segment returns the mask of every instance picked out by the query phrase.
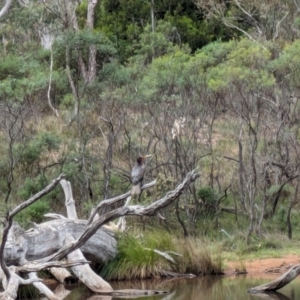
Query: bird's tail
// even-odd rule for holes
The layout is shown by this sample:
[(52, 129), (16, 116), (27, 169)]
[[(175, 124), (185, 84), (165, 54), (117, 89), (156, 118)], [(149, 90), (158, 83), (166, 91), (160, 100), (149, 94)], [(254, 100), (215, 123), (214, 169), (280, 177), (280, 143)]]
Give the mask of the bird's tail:
[(140, 194), (141, 192), (140, 184), (136, 184), (138, 185), (133, 185), (131, 191), (131, 195)]

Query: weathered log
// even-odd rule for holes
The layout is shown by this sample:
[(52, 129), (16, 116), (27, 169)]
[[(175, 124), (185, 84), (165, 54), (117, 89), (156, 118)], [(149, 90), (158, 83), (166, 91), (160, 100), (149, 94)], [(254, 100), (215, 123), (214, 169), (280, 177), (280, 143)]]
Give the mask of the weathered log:
[[(8, 213), (3, 221), (4, 226), (2, 234), (2, 238), (0, 246), (0, 262), (1, 268), (5, 275), (7, 279), (9, 286), (9, 281), (11, 273), (8, 269), (7, 266), (6, 258), (3, 254), (5, 251), (6, 243), (9, 238), (9, 235), (11, 227), (13, 223), (13, 219), (15, 215), (38, 200), (45, 195), (52, 191), (57, 185), (63, 177), (65, 175), (61, 174), (55, 179), (47, 186), (42, 190), (27, 200), (16, 207), (10, 212)], [(20, 260), (25, 260), (24, 256), (20, 256)]]
[[(45, 295), (49, 300), (60, 300), (59, 298), (54, 295), (54, 294), (43, 282), (34, 282), (33, 284), (40, 292), (41, 293)], [(28, 274), (28, 275), (30, 279), (38, 281), (39, 278), (38, 277), (36, 273), (37, 272), (32, 272)], [(41, 279), (39, 280), (41, 281)]]
[[(3, 293), (0, 293), (0, 300), (12, 300), (16, 299), (19, 286), (20, 285), (25, 285), (34, 283), (38, 283), (42, 280), (38, 278), (32, 278), (26, 279), (26, 280), (20, 277), (15, 273), (9, 270), (10, 274), (9, 279), (9, 283), (7, 283), (6, 277), (3, 278), (2, 283), (2, 284), (4, 288), (5, 289)], [(59, 300), (57, 299), (52, 299), (55, 300)]]
[[(72, 236), (76, 239), (82, 235), (86, 227), (87, 221), (81, 220), (66, 220), (58, 219), (45, 222), (27, 231), (22, 230), (17, 224), (11, 229), (10, 236), (11, 236), (5, 246), (4, 256), (7, 265), (19, 265), (20, 257), (25, 257), (28, 261), (32, 261), (44, 258), (55, 253), (64, 246), (66, 237), (68, 236)], [(116, 254), (116, 241), (113, 232), (103, 228), (101, 228), (80, 248), (87, 259), (96, 263), (103, 263), (113, 258)]]
[(169, 205), (177, 199), (188, 185), (199, 177), (201, 173), (197, 173), (194, 169), (194, 171), (188, 173), (186, 177), (181, 184), (177, 186), (174, 190), (167, 193), (166, 196), (158, 200), (147, 206), (136, 205), (134, 206), (124, 206), (107, 213), (87, 226), (83, 234), (72, 243), (66, 246), (61, 248), (58, 252), (45, 258), (40, 260), (40, 262), (50, 261), (55, 260), (59, 260), (65, 257), (69, 253), (83, 246), (97, 231), (104, 224), (115, 219), (126, 215), (151, 216), (156, 215), (159, 210)]
[[(71, 267), (72, 271), (77, 278), (91, 290), (94, 292), (98, 292), (105, 293), (109, 292), (113, 290), (109, 283), (105, 281), (92, 270), (91, 269), (88, 265), (82, 265), (78, 266), (75, 266)], [(76, 261), (84, 259), (84, 257), (80, 249), (76, 249), (76, 250), (72, 252), (67, 255), (68, 260), (72, 261)], [(72, 239), (71, 237), (66, 240), (67, 243), (73, 242), (71, 241), (75, 239)]]
[[(36, 271), (42, 270), (46, 268), (53, 267), (70, 267), (75, 265), (79, 265), (88, 263), (84, 258), (79, 261), (69, 262), (61, 261), (63, 262), (48, 262), (44, 263), (28, 262), (25, 257), (26, 255), (25, 251), (20, 251), (19, 264), (20, 262), (21, 266), (12, 266), (8, 268), (11, 274), (9, 280), (9, 284), (6, 283), (7, 280), (6, 276), (1, 276), (3, 279), (3, 285), (5, 288), (3, 295), (3, 299), (15, 299), (16, 297), (18, 288), (20, 284), (32, 283), (36, 288), (50, 300), (60, 300), (54, 294), (46, 285), (41, 282), (36, 273)], [(23, 243), (24, 247), (19, 247), (24, 250), (28, 249), (26, 241), (22, 235), (23, 231), (19, 226), (15, 224), (11, 229), (8, 237), (8, 241), (12, 242), (12, 241), (16, 242)], [(16, 274), (22, 272), (31, 272), (27, 275), (29, 276), (29, 281), (24, 280)]]
[(258, 293), (273, 291), (279, 290), (280, 289), (288, 284), (296, 278), (300, 273), (300, 264), (297, 264), (289, 269), (286, 273), (282, 274), (281, 276), (269, 283), (265, 284), (249, 289), (248, 292), (253, 294)]
[[(109, 259), (114, 257), (116, 253), (116, 243), (113, 233), (100, 227), (108, 222), (127, 215), (152, 216), (156, 215), (159, 210), (167, 206), (177, 199), (186, 187), (197, 178), (201, 175), (192, 170), (186, 177), (182, 183), (175, 189), (162, 198), (145, 207), (139, 205), (131, 206), (124, 206), (109, 212), (104, 212), (110, 206), (121, 200), (124, 196), (113, 199), (103, 201), (103, 205), (98, 205), (96, 212), (101, 216), (96, 220), (92, 217), (87, 221), (77, 220), (77, 216), (76, 212), (70, 184), (63, 180), (62, 185), (65, 191), (67, 211), (72, 220), (56, 215), (58, 219), (36, 225), (32, 229), (25, 231), (16, 226), (8, 234), (7, 230), (11, 225), (12, 217), (26, 206), (36, 201), (35, 197), (29, 200), (10, 213), (10, 217), (8, 225), (4, 231), (5, 243), (2, 243), (3, 251), (2, 262), (6, 276), (9, 280), (4, 292), (1, 296), (0, 300), (5, 299), (15, 299), (19, 284), (34, 283), (36, 287), (50, 299), (58, 299), (55, 295), (41, 284), (35, 273), (25, 268), (26, 272), (30, 271), (28, 280), (24, 280), (15, 273), (12, 273), (7, 267), (8, 264), (22, 266), (30, 261), (39, 266), (50, 261), (52, 267), (54, 262), (67, 257), (74, 263), (80, 260), (84, 259), (83, 254), (89, 259), (97, 263), (104, 263)], [(98, 277), (96, 281), (96, 289), (91, 288), (89, 282), (90, 275), (86, 275), (85, 267), (82, 266), (78, 267), (73, 267), (77, 276), (81, 280), (94, 291), (100, 292), (111, 296), (116, 291), (112, 291), (110, 285)], [(135, 294), (140, 293), (135, 291), (131, 292)], [(140, 292), (145, 295), (145, 291)], [(57, 178), (54, 183), (57, 184)]]
[(13, 244), (19, 244), (23, 245), (22, 250), (19, 255), (18, 263), (22, 264), (27, 262), (25, 255), (27, 248), (27, 244), (25, 239), (21, 236), (15, 235), (15, 231), (11, 231), (14, 216), (25, 208), (32, 204), (45, 195), (52, 191), (63, 177), (63, 174), (62, 174), (52, 181), (49, 185), (26, 201), (19, 205), (6, 215), (5, 219), (3, 221), (4, 226), (2, 234), (2, 239), (0, 247), (0, 257), (1, 273), (3, 272), (5, 276), (0, 275), (3, 278), (2, 283), (5, 291), (1, 294), (0, 299), (7, 300), (14, 299), (17, 297), (17, 293), (19, 285), (32, 284), (36, 285), (42, 292), (44, 291), (48, 294), (47, 297), (52, 300), (58, 300), (54, 296), (52, 292), (44, 285), (40, 283), (41, 279), (37, 278), (36, 273), (29, 273), (29, 279), (24, 279), (17, 275), (14, 267), (8, 268), (5, 253), (6, 247), (9, 240), (13, 242)]
[(68, 282), (71, 281), (73, 282), (78, 281), (76, 277), (71, 274), (66, 268), (61, 268), (53, 267), (48, 269), (49, 271), (55, 278), (59, 283), (63, 284)]

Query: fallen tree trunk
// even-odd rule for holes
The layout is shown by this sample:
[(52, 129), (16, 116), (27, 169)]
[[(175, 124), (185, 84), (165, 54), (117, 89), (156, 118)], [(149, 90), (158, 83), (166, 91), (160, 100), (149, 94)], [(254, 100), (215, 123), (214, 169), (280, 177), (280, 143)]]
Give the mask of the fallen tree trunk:
[(280, 289), (288, 284), (296, 278), (300, 273), (300, 264), (297, 264), (289, 269), (286, 273), (283, 274), (278, 278), (269, 283), (252, 288), (247, 291), (250, 293), (254, 293), (252, 294), (258, 293), (274, 291), (276, 291)]
[[(66, 220), (58, 219), (42, 223), (27, 231), (22, 230), (16, 223), (10, 231), (9, 237), (4, 249), (4, 257), (8, 266), (15, 265), (19, 265), (21, 257), (25, 257), (28, 261), (42, 259), (60, 250), (65, 244), (65, 240), (69, 235), (76, 239), (82, 235), (85, 230), (88, 221), (80, 220)], [(114, 235), (114, 233), (104, 228), (99, 228), (93, 236), (80, 248), (87, 259), (95, 263), (103, 263), (113, 258), (116, 254), (116, 241)]]
[(52, 267), (53, 268), (49, 268), (48, 270), (55, 278), (59, 283), (63, 284), (67, 283), (76, 282), (78, 281), (76, 277), (71, 274), (68, 270), (64, 268), (60, 268)]
[[(8, 216), (2, 238), (0, 255), (3, 268), (2, 277), (5, 290), (1, 295), (0, 299), (15, 299), (19, 285), (32, 283), (49, 299), (57, 299), (56, 295), (42, 284), (34, 271), (54, 267), (64, 267), (67, 263), (58, 261), (67, 257), (68, 262), (76, 276), (92, 290), (104, 294), (112, 296), (119, 291), (113, 291), (110, 285), (92, 271), (84, 259), (85, 257), (95, 263), (104, 263), (116, 255), (116, 241), (112, 232), (101, 227), (108, 222), (127, 215), (152, 216), (157, 214), (159, 210), (169, 205), (177, 199), (188, 185), (199, 177), (199, 173), (192, 171), (186, 177), (182, 183), (175, 189), (167, 193), (166, 196), (146, 206), (137, 205), (120, 207), (108, 212), (108, 208), (114, 206), (124, 199), (125, 195), (103, 201), (103, 205), (99, 204), (95, 210), (95, 214), (87, 221), (78, 220), (70, 183), (63, 180), (61, 175), (42, 191), (13, 210)], [(65, 202), (69, 219), (57, 214), (50, 215), (54, 220), (42, 223), (27, 231), (22, 230), (16, 223), (12, 228), (12, 217), (55, 187), (59, 180), (65, 192)], [(19, 268), (29, 275), (29, 279), (25, 280), (17, 275)], [(136, 291), (121, 291), (125, 294), (140, 293)], [(99, 212), (99, 218), (93, 218)], [(142, 295), (151, 291), (143, 291)], [(152, 291), (155, 295), (158, 291)]]

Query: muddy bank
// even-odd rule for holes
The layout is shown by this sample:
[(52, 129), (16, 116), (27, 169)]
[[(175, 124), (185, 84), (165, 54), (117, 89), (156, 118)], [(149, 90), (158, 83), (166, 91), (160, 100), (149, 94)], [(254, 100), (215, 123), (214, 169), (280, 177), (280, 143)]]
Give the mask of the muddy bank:
[(224, 271), (226, 275), (232, 275), (238, 273), (236, 272), (241, 272), (245, 269), (248, 275), (255, 274), (279, 274), (283, 273), (288, 270), (292, 266), (300, 263), (300, 255), (291, 254), (283, 257), (277, 258), (266, 258), (249, 260), (233, 261), (225, 261), (225, 266)]

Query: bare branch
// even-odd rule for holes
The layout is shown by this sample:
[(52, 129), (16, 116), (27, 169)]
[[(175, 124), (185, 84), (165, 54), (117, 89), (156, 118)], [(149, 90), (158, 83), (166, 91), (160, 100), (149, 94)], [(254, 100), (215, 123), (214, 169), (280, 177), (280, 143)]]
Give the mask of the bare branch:
[(256, 44), (260, 46), (265, 50), (267, 50), (267, 48), (265, 47), (251, 36), (251, 35), (244, 30), (230, 22), (224, 18), (223, 17), (223, 21), (226, 26), (232, 28), (236, 29), (241, 32), (245, 35), (252, 41), (256, 43)]
[(300, 7), (297, 2), (298, 1), (294, 0), (294, 3), (297, 8), (298, 13), (300, 11)]
[[(96, 208), (95, 208), (88, 221), (88, 225), (91, 224), (94, 219), (94, 218), (97, 213), (101, 214), (104, 213), (104, 209), (106, 212), (107, 208), (108, 208), (116, 204), (120, 201), (122, 201), (126, 199), (131, 195), (131, 191), (128, 191), (128, 192), (122, 195), (109, 199), (104, 200), (100, 202)], [(153, 181), (147, 184), (144, 184), (141, 188), (141, 190), (144, 190), (149, 188), (155, 185), (156, 184), (156, 180)]]
[(52, 181), (49, 185), (32, 197), (26, 201), (19, 205), (9, 213), (9, 218), (12, 218), (18, 213), (22, 210), (29, 206), (45, 195), (52, 191), (57, 185), (64, 176), (64, 174), (60, 174), (57, 178)]
[(8, 12), (13, 1), (14, 0), (6, 0), (6, 2), (2, 9), (1, 8), (0, 15), (0, 19), (4, 17)]
[(49, 82), (47, 94), (48, 102), (48, 104), (51, 109), (54, 113), (57, 118), (59, 119), (59, 115), (58, 110), (53, 107), (51, 99), (51, 94), (52, 78), (53, 60), (53, 55), (52, 46), (51, 44), (50, 53), (50, 69)]
[(12, 225), (13, 221), (13, 217), (22, 210), (24, 209), (39, 199), (43, 196), (47, 194), (54, 189), (61, 179), (62, 179), (63, 175), (62, 173), (61, 175), (45, 188), (41, 191), (23, 203), (18, 206), (6, 216), (6, 225), (3, 230), (2, 237), (2, 239), (0, 247), (0, 264), (3, 271), (4, 272), (8, 282), (10, 281), (10, 276), (11, 274), (8, 269), (5, 262), (4, 257), (4, 250), (6, 242), (7, 242), (9, 231)]
[(276, 39), (279, 33), (279, 27), (282, 22), (287, 16), (289, 13), (288, 11), (283, 17), (276, 25), (276, 33), (273, 38), (273, 41)]
[(79, 260), (70, 262), (68, 261), (54, 261), (42, 263), (37, 263), (33, 261), (27, 263), (20, 266), (14, 267), (14, 269), (16, 273), (23, 272), (36, 272), (40, 271), (44, 269), (56, 267), (54, 268), (67, 268), (71, 267), (85, 264), (89, 264), (91, 262), (84, 259), (85, 260)]
[(225, 158), (229, 160), (236, 161), (234, 162), (240, 163), (240, 161), (234, 158), (226, 156), (222, 156)]
[(240, 1), (234, 0), (234, 3), (240, 8), (242, 12), (248, 16), (253, 22), (254, 23), (257, 30), (260, 36), (261, 34), (262, 36), (262, 31), (258, 25), (257, 22), (253, 16), (247, 11), (242, 6), (239, 2)]
[(249, 289), (248, 292), (253, 294), (271, 291), (275, 291), (285, 286), (296, 278), (300, 273), (300, 264), (297, 264), (289, 269), (288, 271), (276, 279), (269, 283), (265, 284)]
[(86, 229), (78, 239), (70, 243), (58, 251), (54, 254), (39, 260), (36, 262), (45, 262), (55, 260), (59, 260), (63, 258), (70, 253), (80, 247), (104, 224), (117, 218), (127, 215), (152, 216), (156, 215), (159, 210), (169, 205), (177, 199), (188, 185), (196, 180), (200, 175), (200, 173), (196, 173), (196, 170), (192, 170), (194, 171), (189, 172), (184, 180), (177, 188), (172, 191), (168, 192), (165, 197), (162, 198), (145, 207), (140, 205), (132, 206), (124, 206), (122, 207), (107, 213), (86, 227)]

